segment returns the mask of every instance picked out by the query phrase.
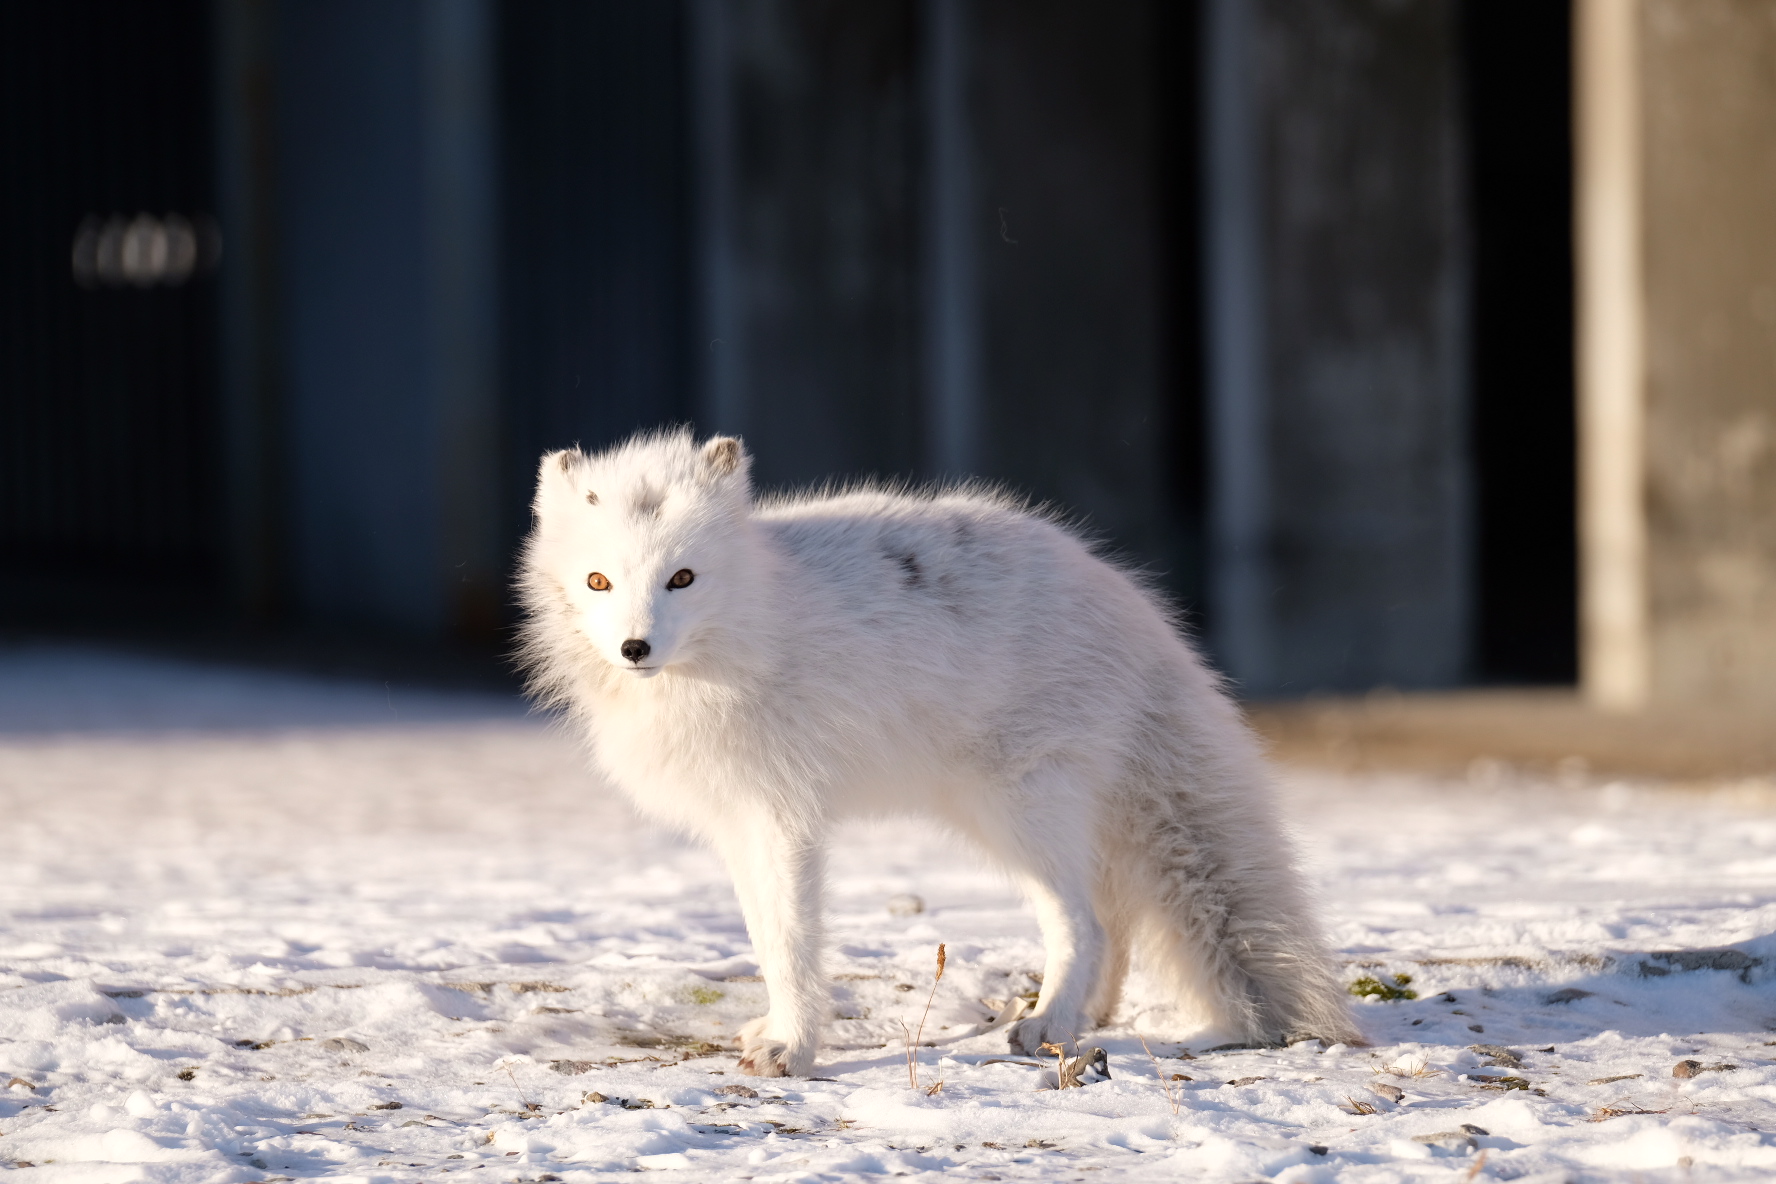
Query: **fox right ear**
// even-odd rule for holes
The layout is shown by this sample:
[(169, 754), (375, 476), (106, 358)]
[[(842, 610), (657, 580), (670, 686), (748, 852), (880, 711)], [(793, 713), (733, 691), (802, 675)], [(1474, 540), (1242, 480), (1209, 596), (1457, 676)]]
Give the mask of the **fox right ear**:
[(557, 474), (571, 474), (580, 462), (585, 459), (583, 454), (577, 447), (545, 452), (539, 463), (538, 480), (539, 486), (550, 477)]
[(533, 515), (541, 517), (546, 504), (566, 495), (566, 491), (574, 485), (576, 471), (586, 457), (577, 447), (546, 452), (540, 459), (532, 508)]
[(746, 468), (749, 460), (741, 440), (735, 437), (717, 436), (707, 441), (701, 451), (701, 459), (707, 475), (714, 480), (727, 477)]

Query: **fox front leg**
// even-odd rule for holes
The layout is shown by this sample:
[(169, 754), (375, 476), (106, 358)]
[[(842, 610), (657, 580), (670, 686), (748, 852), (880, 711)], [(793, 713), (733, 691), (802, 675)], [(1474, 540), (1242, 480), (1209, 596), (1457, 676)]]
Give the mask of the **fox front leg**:
[(823, 845), (816, 837), (800, 834), (766, 815), (739, 820), (717, 843), (731, 873), (769, 998), (769, 1013), (742, 1026), (740, 1071), (761, 1076), (806, 1076), (813, 1068), (830, 999), (822, 962), (822, 889), (824, 874)]

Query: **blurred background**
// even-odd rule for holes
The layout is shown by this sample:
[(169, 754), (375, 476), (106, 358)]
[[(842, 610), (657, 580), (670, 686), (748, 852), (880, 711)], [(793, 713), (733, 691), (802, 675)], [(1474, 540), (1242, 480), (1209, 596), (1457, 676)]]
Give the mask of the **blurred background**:
[(508, 585), (538, 453), (671, 422), (744, 435), (767, 487), (853, 474), (919, 480), (979, 474), (1066, 509), (1163, 582), (1279, 748), (1341, 763), (1407, 756), (1635, 767), (1673, 776), (1776, 771), (1776, 210), (1776, 0), (745, 0), (62, 0), (0, 9), (0, 626), (10, 638), (73, 637), (225, 657), (496, 682), (514, 610)]

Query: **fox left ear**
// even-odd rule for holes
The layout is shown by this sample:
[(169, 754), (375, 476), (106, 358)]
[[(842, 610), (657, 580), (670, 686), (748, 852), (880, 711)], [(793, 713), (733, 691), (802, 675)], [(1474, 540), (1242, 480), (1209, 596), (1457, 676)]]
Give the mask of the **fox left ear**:
[(735, 437), (717, 436), (707, 441), (701, 451), (701, 458), (706, 478), (712, 480), (726, 478), (738, 473), (744, 478), (750, 459), (741, 440)]

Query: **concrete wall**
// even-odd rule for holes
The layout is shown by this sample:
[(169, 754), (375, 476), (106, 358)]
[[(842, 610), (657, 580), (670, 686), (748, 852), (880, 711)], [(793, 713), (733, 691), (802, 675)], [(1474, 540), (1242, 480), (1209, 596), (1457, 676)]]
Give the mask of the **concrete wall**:
[(1652, 699), (1668, 701), (1736, 701), (1776, 706), (1776, 4), (1751, 0), (1643, 0), (1641, 29), (1646, 411), (1645, 501)]
[(1470, 669), (1471, 606), (1465, 326), (1465, 249), (1454, 0), (1396, 4), (1340, 0), (1310, 5), (1210, 0), (1205, 62), (1209, 183), (1207, 218), (1213, 555), (1211, 634), (1217, 654), (1245, 691), (1262, 694), (1374, 686), (1438, 686), (1461, 682)]
[(1776, 701), (1776, 219), (1776, 6), (1751, 0), (1581, 0), (1576, 28), (1581, 390), (1583, 675), (1587, 694), (1597, 705), (1627, 712), (1662, 703), (1734, 704), (1767, 711)]

